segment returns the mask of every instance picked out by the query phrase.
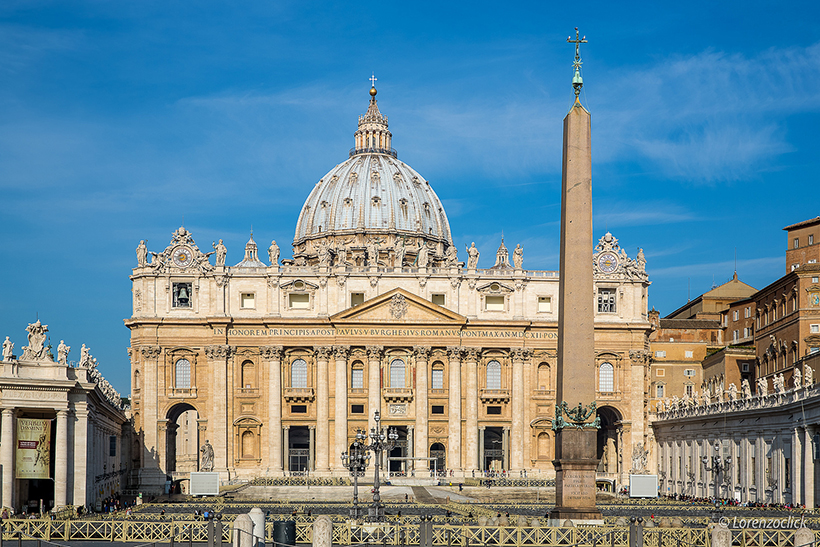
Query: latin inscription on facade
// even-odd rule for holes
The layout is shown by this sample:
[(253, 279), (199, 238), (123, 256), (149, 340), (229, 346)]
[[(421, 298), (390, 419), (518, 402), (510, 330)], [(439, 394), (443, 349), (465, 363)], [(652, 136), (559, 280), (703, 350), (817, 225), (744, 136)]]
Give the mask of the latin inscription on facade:
[(374, 336), (395, 337), (446, 337), (469, 338), (543, 339), (557, 339), (557, 334), (552, 332), (474, 330), (465, 331), (454, 329), (408, 329), (374, 328), (275, 328), (268, 329), (240, 328), (224, 328), (218, 327), (213, 329), (214, 335), (225, 335), (227, 330), (227, 336), (264, 337), (305, 337), (314, 336), (318, 337), (357, 336), (370, 337)]
[(594, 472), (590, 472), (571, 470), (564, 470), (562, 473), (562, 495), (563, 503), (568, 506), (576, 502), (579, 506), (588, 504), (591, 499), (594, 506), (596, 495), (594, 481)]

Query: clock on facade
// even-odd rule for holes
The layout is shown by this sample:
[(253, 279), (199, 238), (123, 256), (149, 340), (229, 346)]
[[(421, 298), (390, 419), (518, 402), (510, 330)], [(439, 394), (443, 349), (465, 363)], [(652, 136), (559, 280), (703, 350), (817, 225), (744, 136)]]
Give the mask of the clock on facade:
[(180, 267), (186, 267), (192, 265), (193, 255), (193, 251), (189, 248), (185, 246), (181, 246), (174, 250), (172, 257), (175, 264)]
[(598, 259), (598, 266), (601, 271), (605, 273), (612, 273), (617, 269), (618, 265), (618, 260), (617, 256), (613, 253), (609, 252), (605, 252), (600, 255)]

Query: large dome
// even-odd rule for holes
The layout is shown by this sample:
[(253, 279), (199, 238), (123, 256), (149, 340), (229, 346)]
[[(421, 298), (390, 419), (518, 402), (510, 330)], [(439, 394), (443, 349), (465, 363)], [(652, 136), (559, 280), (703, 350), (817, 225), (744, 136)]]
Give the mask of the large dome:
[(391, 147), (392, 136), (388, 130), (387, 118), (379, 112), (375, 97), (376, 91), (373, 87), (368, 112), (359, 118), (359, 125), (355, 135), (355, 147), (351, 149), (349, 159), (330, 170), (314, 187), (301, 210), (294, 239), (294, 258), (311, 262), (319, 257), (319, 249), (325, 245), (335, 250), (342, 242), (352, 247), (363, 249), (371, 238), (377, 240), (382, 248), (393, 246), (399, 237), (408, 245), (417, 246), (423, 242), (430, 247), (432, 263), (443, 260), (447, 249), (453, 245), (448, 220), (441, 202), (427, 180), (412, 168), (398, 159), (395, 151)]

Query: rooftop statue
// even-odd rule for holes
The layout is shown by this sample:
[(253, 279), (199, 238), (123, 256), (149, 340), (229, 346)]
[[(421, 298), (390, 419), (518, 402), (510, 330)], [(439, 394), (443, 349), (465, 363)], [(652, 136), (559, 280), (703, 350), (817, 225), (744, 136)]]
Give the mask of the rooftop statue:
[(513, 261), (515, 269), (522, 269), (523, 261), (523, 249), (520, 244), (517, 244), (513, 252)]
[(14, 357), (13, 353), (14, 343), (9, 340), (11, 339), (7, 336), (4, 341), (2, 347), (2, 351), (3, 361), (11, 361)]
[(62, 339), (59, 344), (57, 349), (58, 357), (58, 362), (62, 365), (67, 365), (67, 357), (69, 352), (71, 348), (65, 344)]
[(273, 240), (268, 250), (269, 259), (271, 266), (279, 266), (280, 249), (275, 240)]
[(25, 331), (29, 332), (27, 336), (29, 345), (23, 347), (24, 353), (20, 360), (43, 360), (47, 359), (47, 352), (45, 345), (47, 337), (45, 333), (48, 332), (48, 325), (42, 325), (38, 319), (34, 324), (29, 324)]
[(476, 247), (474, 242), (472, 242), (470, 247), (467, 247), (467, 252), (468, 256), (467, 267), (469, 269), (476, 269), (477, 267), (480, 254)]

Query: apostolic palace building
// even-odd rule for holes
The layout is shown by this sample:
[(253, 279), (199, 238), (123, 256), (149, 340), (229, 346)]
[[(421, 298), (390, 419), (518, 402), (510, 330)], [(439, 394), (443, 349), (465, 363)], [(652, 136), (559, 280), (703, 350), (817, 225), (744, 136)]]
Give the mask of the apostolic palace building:
[[(140, 242), (132, 275), (133, 315), (125, 322), (131, 332), (132, 412), (141, 449), (138, 463), (143, 488), (186, 477), (200, 465), (199, 448), (208, 440), (215, 450), (214, 467), (224, 480), (305, 473), (318, 476), (348, 476), (340, 458), (359, 429), (370, 429), (378, 410), (383, 424), (396, 428), (400, 440), (385, 462), (391, 473), (428, 475), (427, 469), (452, 471), (455, 477), (505, 470), (515, 476), (554, 476), (552, 420), (555, 416), (556, 351), (558, 335), (558, 272), (525, 270), (521, 246), (509, 252), (502, 239), (492, 268), (478, 269), (479, 248), (453, 241), (445, 209), (428, 181), (396, 156), (386, 116), (380, 114), (373, 87), (368, 109), (359, 119), (350, 156), (319, 179), (308, 195), (295, 227), (292, 259), (280, 259), (277, 244), (264, 245), (261, 258), (252, 235), (241, 262), (229, 267), (221, 239), (207, 255), (198, 248), (194, 234), (179, 227), (166, 248), (151, 252)], [(647, 293), (649, 285), (642, 250), (631, 259), (610, 233), (602, 234), (590, 263), (594, 266), (595, 332), (598, 413), (603, 423), (598, 436), (599, 476), (626, 482), (634, 454), (650, 448), (646, 403), (649, 383)]]

